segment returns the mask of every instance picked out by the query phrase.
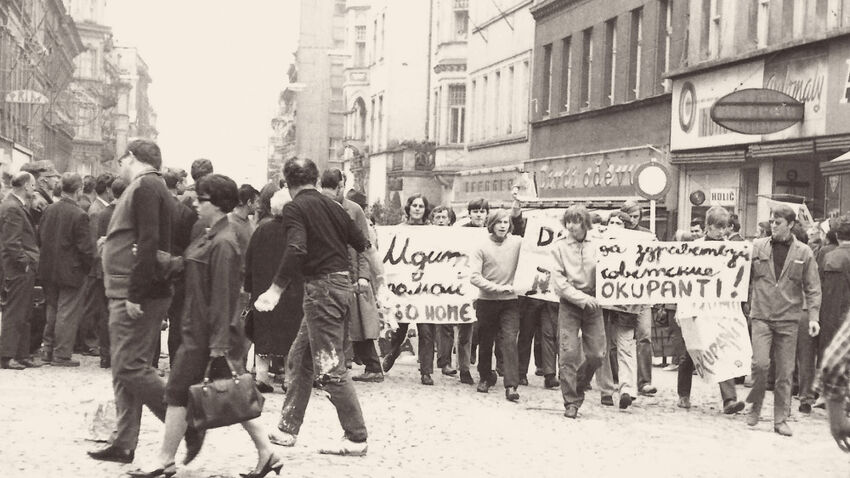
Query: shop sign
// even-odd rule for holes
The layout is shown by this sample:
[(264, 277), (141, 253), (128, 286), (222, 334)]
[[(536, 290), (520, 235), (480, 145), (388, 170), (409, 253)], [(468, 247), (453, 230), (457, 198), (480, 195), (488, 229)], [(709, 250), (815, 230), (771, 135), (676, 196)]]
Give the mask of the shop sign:
[(760, 60), (718, 69), (688, 77), (674, 79), (673, 86), (671, 130), (671, 150), (692, 149), (734, 144), (741, 144), (760, 141), (758, 136), (736, 133), (716, 123), (711, 117), (711, 109), (717, 100), (739, 89), (750, 88), (762, 88), (763, 62)]
[(635, 195), (634, 183), (638, 166), (650, 160), (650, 151), (635, 150), (615, 153), (607, 153), (533, 161), (525, 163), (525, 170), (534, 174), (538, 189), (538, 194), (540, 198), (563, 197), (623, 197)]
[(713, 121), (733, 131), (745, 134), (753, 134), (757, 135), (777, 132), (787, 128), (801, 121), (803, 117), (805, 106), (794, 98), (780, 91), (765, 88), (739, 90), (729, 94), (720, 99), (712, 106), (711, 117)]
[(777, 133), (763, 135), (762, 140), (769, 141), (791, 138), (817, 136), (825, 134), (827, 99), (828, 55), (822, 47), (809, 48), (778, 56), (765, 63), (763, 84), (764, 88), (779, 91), (793, 98), (804, 105), (803, 121)]
[(713, 188), (709, 190), (709, 204), (713, 206), (737, 206), (738, 191), (737, 188)]
[(24, 89), (22, 90), (15, 90), (11, 91), (5, 95), (5, 101), (8, 103), (37, 104), (47, 104), (49, 101), (45, 95), (37, 91)]

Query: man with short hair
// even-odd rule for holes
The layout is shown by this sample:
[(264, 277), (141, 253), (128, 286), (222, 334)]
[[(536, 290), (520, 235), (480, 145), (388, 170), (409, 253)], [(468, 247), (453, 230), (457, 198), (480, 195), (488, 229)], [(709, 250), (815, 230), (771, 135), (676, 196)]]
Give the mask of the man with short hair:
[(242, 184), (238, 190), (239, 204), (228, 214), (229, 222), (233, 227), (236, 234), (243, 260), (245, 256), (251, 236), (254, 232), (255, 226), (250, 220), (250, 216), (255, 214), (259, 195), (259, 191), (249, 184)]
[[(469, 335), (467, 350), (459, 351), (458, 355), (459, 365), (461, 372), (460, 379), (462, 383), (469, 384), (474, 384), (470, 373), (463, 374), (464, 362), (467, 357), (469, 361), (466, 365), (467, 371), (470, 364), (474, 364), (476, 360), (476, 354), (478, 343), (478, 333), (479, 325), (477, 321), (472, 324), (460, 324), (458, 329), (459, 337), (459, 347), (463, 347), (460, 343), (465, 334)], [(477, 198), (469, 201), (467, 206), (469, 222), (462, 227), (485, 227), (485, 223), (490, 211), (489, 202), (484, 198)], [(500, 342), (497, 338), (494, 348), (498, 373), (503, 371), (501, 366), (502, 362), (500, 347)]]
[(813, 337), (819, 333), (819, 312), (821, 304), (821, 287), (816, 264), (812, 250), (796, 239), (791, 231), (796, 222), (796, 214), (790, 206), (778, 205), (771, 210), (772, 237), (755, 239), (753, 245), (750, 290), (750, 317), (752, 324), (753, 368), (753, 387), (747, 399), (752, 405), (747, 421), (750, 427), (758, 425), (766, 388), (767, 376), (772, 354), (775, 364), (776, 375), (774, 389), (774, 432), (784, 436), (792, 436), (792, 431), (786, 422), (790, 411), (791, 385), (794, 368), (799, 323), (808, 319), (808, 333)]
[(565, 407), (565, 417), (575, 419), (584, 399), (584, 393), (592, 377), (606, 356), (605, 351), (606, 339), (601, 308), (595, 296), (597, 239), (589, 235), (592, 225), (589, 213), (583, 206), (571, 206), (565, 211), (562, 222), (567, 234), (555, 240), (552, 252), (556, 267), (551, 276), (555, 291), (560, 299), (558, 322), (559, 326), (559, 372), (560, 384)]
[(77, 201), (81, 193), (82, 179), (77, 173), (64, 173), (61, 179), (62, 198), (45, 209), (39, 231), (40, 241), (42, 245), (39, 266), (39, 277), (44, 288), (47, 308), (47, 323), (43, 335), (44, 359), (56, 366), (77, 367), (80, 362), (71, 358), (78, 328), (84, 309), (84, 299), (80, 294), (81, 287), (94, 260), (95, 247), (87, 214), (79, 206)]
[[(359, 307), (351, 308), (346, 318), (346, 361), (361, 360), (365, 366), (363, 374), (351, 378), (355, 381), (368, 382), (382, 382), (384, 378), (380, 360), (376, 351), (374, 341), (378, 338), (379, 328), (377, 317), (361, 317)], [(338, 169), (327, 169), (322, 175), (320, 183), (323, 194), (341, 204), (365, 238), (369, 237), (369, 223), (361, 206), (344, 197), (346, 181), (345, 175)], [(359, 254), (349, 245), (350, 267), (353, 281), (356, 285), (356, 294), (365, 294), (364, 300), (374, 300), (371, 283), (372, 273), (368, 254), (375, 251), (370, 247), (367, 253)], [(358, 297), (352, 297), (353, 304), (357, 304)], [(376, 276), (382, 278), (382, 272)]]
[(85, 175), (83, 178), (82, 194), (80, 196), (79, 204), (82, 209), (87, 212), (92, 204), (96, 197), (95, 190), (95, 178), (91, 175)]
[[(117, 416), (116, 430), (111, 445), (88, 453), (93, 459), (131, 463), (137, 446), (143, 405), (147, 406), (160, 421), (164, 421), (166, 409), (164, 399), (165, 383), (151, 365), (152, 354), (171, 300), (171, 285), (158, 266), (158, 250), (169, 254), (171, 246), (173, 199), (169, 193), (159, 172), (162, 162), (160, 148), (152, 141), (140, 139), (129, 142), (126, 152), (117, 160), (121, 176), (129, 183), (112, 215), (103, 248), (104, 284), (109, 303), (109, 326), (113, 383)], [(189, 427), (186, 432), (186, 463), (195, 458), (203, 442), (204, 433)]]
[[(724, 241), (730, 224), (730, 215), (727, 209), (720, 206), (713, 206), (707, 210), (705, 218), (705, 235), (695, 241), (701, 242)], [(689, 353), (686, 352), (680, 362), (678, 370), (678, 383), (677, 390), (679, 397), (678, 407), (687, 409), (691, 407), (690, 396), (694, 367), (694, 363)], [(735, 378), (720, 382), (719, 386), (724, 414), (736, 414), (745, 408), (744, 403), (738, 400), (735, 385)]]
[(690, 232), (693, 238), (696, 239), (703, 237), (705, 233), (704, 225), (702, 219), (697, 218), (690, 221)]
[(286, 161), (283, 172), (293, 200), (283, 207), (283, 223), (286, 230), (287, 243), (276, 278), (268, 290), (255, 301), (256, 310), (264, 312), (273, 310), (285, 289), (294, 280), (304, 279), (303, 321), (289, 355), (293, 375), (286, 395), (278, 428), (280, 432), (269, 437), (275, 444), (293, 446), (302, 423), (316, 378), (330, 397), (345, 433), (340, 443), (321, 449), (320, 453), (361, 456), (367, 453), (367, 432), (355, 388), (349, 379), (344, 352), (344, 318), (350, 307), (354, 289), (349, 270), (348, 245), (361, 254), (371, 245), (340, 205), (317, 190), (318, 170), (314, 162), (304, 158), (293, 158)]
[(730, 214), (729, 218), (730, 232), (728, 238), (729, 241), (743, 241), (745, 240), (740, 232), (741, 226), (740, 220), (738, 214)]
[(197, 182), (203, 177), (214, 172), (213, 164), (209, 159), (201, 158), (193, 161), (190, 168), (190, 173), (193, 180), (193, 184), (185, 188), (181, 198), (181, 201), (188, 206), (194, 209), (194, 200), (197, 195), (195, 189)]
[(54, 202), (53, 197), (53, 192), (59, 183), (59, 174), (56, 170), (52, 162), (48, 160), (41, 160), (24, 164), (21, 168), (21, 170), (32, 174), (36, 181), (36, 189), (31, 201), (30, 210), (32, 218), (32, 222), (35, 226), (37, 230), (41, 221), (41, 217), (46, 207)]
[(39, 251), (34, 228), (30, 221), (28, 203), (34, 193), (35, 185), (35, 178), (29, 172), (20, 172), (11, 178), (12, 191), (0, 202), (0, 260), (2, 264), (2, 276), (4, 280), (5, 298), (2, 316), (0, 320), (0, 368), (17, 370), (41, 365), (32, 361), (30, 355), (30, 322), (32, 311), (32, 296), (39, 259)]
[[(637, 343), (637, 390), (640, 395), (651, 396), (657, 393), (657, 388), (652, 385), (652, 365), (653, 353), (651, 340), (652, 336), (652, 306), (644, 305), (638, 313), (635, 334), (635, 339)], [(624, 228), (642, 232), (651, 233), (650, 229), (640, 225), (642, 218), (642, 209), (639, 203), (633, 200), (629, 200), (624, 203), (620, 210), (629, 215), (630, 220), (628, 224), (624, 224)]]

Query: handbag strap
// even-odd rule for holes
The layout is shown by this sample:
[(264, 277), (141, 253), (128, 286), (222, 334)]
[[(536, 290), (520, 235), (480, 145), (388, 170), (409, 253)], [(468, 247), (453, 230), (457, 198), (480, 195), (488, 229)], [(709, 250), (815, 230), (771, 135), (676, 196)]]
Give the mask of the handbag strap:
[[(212, 363), (214, 359), (219, 357), (211, 358), (210, 359), (205, 370), (203, 382), (205, 385), (210, 383), (211, 381), (209, 377)], [(231, 372), (232, 378), (236, 381), (238, 377), (237, 374), (236, 369), (231, 362), (229, 357), (225, 354), (223, 357), (225, 360)]]

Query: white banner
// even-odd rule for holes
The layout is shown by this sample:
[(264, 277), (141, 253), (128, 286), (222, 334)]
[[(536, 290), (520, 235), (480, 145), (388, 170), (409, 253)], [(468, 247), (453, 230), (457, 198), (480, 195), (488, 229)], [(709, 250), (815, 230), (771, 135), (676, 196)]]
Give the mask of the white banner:
[(476, 318), (472, 303), (478, 296), (478, 289), (470, 283), (469, 255), (482, 241), (487, 240), (487, 231), (483, 228), (422, 226), (402, 226), (377, 226), (379, 255), (382, 259), (387, 287), (391, 293), (393, 303), (389, 304), (390, 310), (399, 322), (454, 324), (475, 322)]
[(688, 352), (692, 358), (697, 372), (701, 378), (710, 383), (718, 383), (725, 380), (750, 374), (751, 366), (752, 350), (746, 321), (739, 302), (710, 302), (706, 303), (680, 303), (677, 307), (677, 317)]
[(555, 266), (555, 262), (551, 252), (556, 239), (562, 236), (565, 232), (559, 220), (551, 217), (540, 216), (529, 218), (521, 245), (519, 262), (517, 268), (514, 281), (514, 287), (518, 295), (555, 302), (559, 300), (554, 291), (553, 284), (550, 279)]
[(596, 296), (601, 305), (664, 304), (688, 302), (747, 301), (752, 245), (747, 242), (705, 241), (683, 242), (617, 242), (603, 242), (597, 253), (596, 284)]

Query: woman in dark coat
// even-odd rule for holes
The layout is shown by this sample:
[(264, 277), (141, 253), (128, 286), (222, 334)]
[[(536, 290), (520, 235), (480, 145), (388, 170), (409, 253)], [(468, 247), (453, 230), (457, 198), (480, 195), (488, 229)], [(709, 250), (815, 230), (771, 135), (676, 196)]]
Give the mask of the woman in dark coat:
[[(273, 391), (268, 375), (270, 360), (284, 362), (300, 327), (302, 316), (303, 282), (293, 282), (285, 291), (277, 306), (270, 312), (252, 311), (253, 328), (252, 337), (257, 357), (257, 379), (260, 390), (264, 392)], [(272, 218), (262, 221), (251, 238), (246, 255), (246, 274), (244, 284), (246, 291), (251, 294), (252, 305), (261, 294), (269, 288), (276, 274), (283, 255), (286, 238), (281, 216), (283, 205), (289, 200), (288, 192), (284, 190), (276, 192), (271, 201)]]
[[(186, 293), (181, 326), (182, 344), (179, 349), (166, 386), (165, 400), (168, 405), (165, 420), (165, 436), (153, 470), (131, 472), (130, 476), (145, 477), (173, 476), (176, 472), (175, 457), (178, 446), (187, 429), (187, 407), (189, 400), (189, 387), (203, 380), (207, 365), (211, 364), (211, 378), (230, 375), (229, 367), (235, 367), (235, 372), (244, 373), (243, 361), (245, 339), (240, 317), (239, 300), (242, 262), (236, 235), (226, 216), (238, 202), (238, 190), (235, 182), (226, 176), (211, 174), (199, 180), (195, 201), (200, 221), (212, 225), (207, 232), (194, 240), (185, 251), (184, 266)], [(258, 465), (246, 477), (260, 477), (273, 470), (279, 473), (282, 461), (275, 455), (259, 418), (241, 423), (252, 439), (258, 453)]]

